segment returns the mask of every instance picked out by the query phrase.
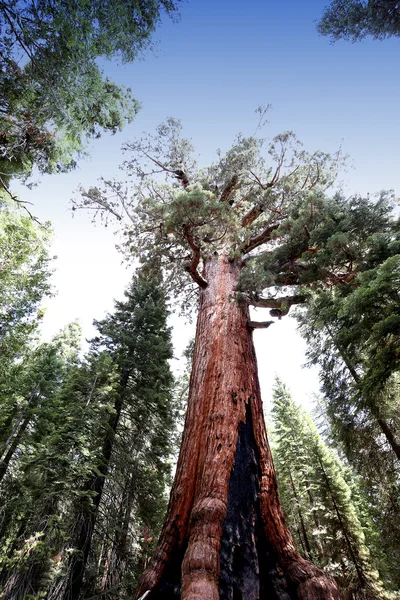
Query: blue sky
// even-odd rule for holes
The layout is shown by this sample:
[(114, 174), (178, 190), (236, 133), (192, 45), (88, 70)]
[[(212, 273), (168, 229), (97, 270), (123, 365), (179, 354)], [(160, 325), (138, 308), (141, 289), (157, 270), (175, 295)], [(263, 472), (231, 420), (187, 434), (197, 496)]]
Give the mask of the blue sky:
[[(93, 185), (99, 176), (123, 175), (117, 169), (122, 159), (121, 144), (146, 130), (151, 130), (169, 115), (180, 118), (188, 135), (199, 150), (202, 163), (208, 164), (217, 148), (228, 148), (237, 132), (252, 135), (258, 122), (254, 112), (258, 105), (272, 104), (268, 125), (263, 134), (267, 136), (293, 129), (308, 150), (334, 151), (341, 145), (351, 157), (351, 168), (341, 176), (347, 193), (373, 193), (384, 188), (400, 191), (399, 146), (400, 135), (399, 102), (400, 94), (399, 69), (400, 39), (393, 38), (382, 42), (367, 40), (357, 44), (342, 42), (331, 45), (328, 39), (318, 35), (315, 25), (326, 4), (325, 0), (249, 0), (242, 2), (235, 0), (189, 0), (181, 6), (181, 19), (177, 24), (165, 20), (155, 33), (156, 49), (131, 65), (104, 64), (105, 71), (112, 79), (131, 88), (143, 106), (134, 123), (115, 136), (106, 136), (90, 144), (91, 158), (81, 162), (78, 170), (70, 175), (45, 177), (34, 191), (21, 190), (21, 196), (35, 203), (34, 211), (41, 219), (51, 219), (55, 228), (54, 252), (59, 256), (54, 282), (59, 294), (48, 306), (43, 335), (49, 336), (75, 317), (81, 318), (86, 336), (92, 335), (90, 322), (112, 308), (112, 298), (120, 298), (131, 272), (121, 265), (121, 258), (114, 249), (115, 239), (111, 231), (91, 224), (87, 215), (80, 214), (73, 219), (68, 211), (68, 202), (78, 184)], [(315, 373), (299, 369), (304, 360), (304, 346), (294, 332), (294, 325), (289, 319), (264, 332), (256, 332), (263, 387), (268, 395), (274, 371), (288, 382), (299, 400), (318, 389)], [(184, 345), (187, 326), (181, 324), (177, 327), (178, 353)]]

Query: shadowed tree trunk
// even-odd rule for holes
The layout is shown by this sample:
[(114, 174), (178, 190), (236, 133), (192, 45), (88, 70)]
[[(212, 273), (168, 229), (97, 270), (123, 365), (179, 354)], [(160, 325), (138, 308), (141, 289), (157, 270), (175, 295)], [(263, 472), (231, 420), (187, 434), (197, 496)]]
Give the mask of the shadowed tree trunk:
[(92, 504), (88, 506), (88, 497), (84, 496), (77, 510), (74, 530), (72, 538), (73, 553), (69, 562), (67, 573), (63, 579), (54, 583), (48, 595), (48, 600), (78, 600), (81, 594), (86, 566), (91, 548), (95, 524), (107, 474), (123, 403), (123, 391), (128, 381), (128, 374), (124, 373), (121, 378), (120, 385), (122, 391), (115, 397), (114, 410), (110, 415), (105, 430), (106, 431), (100, 457), (101, 461), (96, 471), (90, 474), (82, 489), (83, 492), (93, 492)]
[(19, 428), (15, 434), (11, 442), (9, 449), (0, 463), (0, 483), (5, 475), (8, 469), (9, 464), (14, 455), (27, 428), (29, 424), (32, 417), (31, 412), (28, 412), (25, 416)]
[(241, 267), (240, 262), (214, 257), (205, 261), (204, 279), (209, 283), (200, 290), (200, 302), (187, 413), (180, 454), (167, 516), (153, 560), (143, 576), (136, 594), (137, 599), (146, 594), (146, 600), (181, 598), (185, 600), (260, 600), (267, 599), (286, 600), (335, 599), (340, 598), (336, 585), (318, 569), (299, 556), (283, 518), (271, 454), (266, 435), (256, 362), (247, 306), (239, 304), (234, 296)]
[[(370, 401), (367, 395), (368, 405), (370, 409), (372, 417), (375, 419), (381, 431), (385, 437), (387, 442), (396, 456), (399, 461), (400, 459), (400, 445), (397, 441), (394, 433), (388, 423), (386, 419), (379, 417), (379, 404), (376, 408), (376, 403)], [(339, 354), (347, 368), (354, 381), (362, 392), (361, 383), (361, 379), (351, 362), (348, 355), (338, 343), (329, 326), (325, 322), (325, 327), (328, 332), (331, 339)], [(365, 392), (361, 393), (365, 396)]]
[(2, 454), (5, 454), (3, 458), (0, 462), (0, 482), (2, 481), (8, 469), (9, 464), (16, 451), (25, 432), (32, 418), (32, 412), (36, 407), (39, 397), (39, 385), (32, 394), (27, 405), (10, 434), (5, 444)]

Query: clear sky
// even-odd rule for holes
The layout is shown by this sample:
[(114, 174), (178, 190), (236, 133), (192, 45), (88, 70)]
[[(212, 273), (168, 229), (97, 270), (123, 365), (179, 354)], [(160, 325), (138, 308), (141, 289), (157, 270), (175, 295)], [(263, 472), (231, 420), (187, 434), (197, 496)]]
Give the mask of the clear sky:
[[(228, 148), (236, 133), (253, 134), (257, 123), (254, 111), (258, 105), (273, 104), (265, 134), (272, 135), (289, 129), (295, 131), (307, 149), (334, 152), (341, 144), (352, 160), (352, 167), (341, 176), (346, 193), (373, 193), (383, 189), (400, 190), (399, 147), (400, 134), (399, 103), (400, 92), (399, 71), (400, 39), (393, 38), (382, 42), (367, 40), (357, 44), (341, 42), (334, 45), (317, 33), (315, 25), (326, 4), (325, 0), (189, 0), (181, 6), (181, 20), (177, 23), (165, 21), (155, 34), (156, 50), (131, 65), (106, 64), (105, 71), (112, 79), (131, 88), (143, 106), (135, 121), (120, 134), (105, 137), (90, 144), (90, 159), (81, 162), (78, 170), (68, 175), (45, 177), (34, 191), (20, 190), (21, 196), (35, 204), (33, 212), (44, 220), (52, 220), (55, 231), (54, 253), (58, 255), (54, 280), (59, 295), (49, 302), (43, 328), (44, 337), (48, 337), (74, 318), (81, 318), (86, 337), (92, 336), (91, 321), (112, 309), (112, 298), (120, 298), (132, 271), (121, 266), (121, 257), (114, 248), (115, 238), (112, 231), (97, 224), (95, 228), (86, 214), (78, 214), (73, 220), (67, 204), (78, 184), (94, 185), (98, 176), (124, 175), (117, 168), (122, 159), (121, 144), (146, 130), (151, 131), (168, 116), (180, 117), (187, 135), (199, 150), (200, 162), (205, 164), (212, 159), (217, 148)], [(306, 399), (319, 388), (315, 372), (300, 368), (305, 361), (303, 341), (296, 335), (294, 321), (286, 318), (269, 329), (255, 334), (264, 397), (268, 398), (275, 371), (287, 382), (298, 400)], [(179, 323), (175, 337), (178, 354), (189, 336), (189, 326)]]

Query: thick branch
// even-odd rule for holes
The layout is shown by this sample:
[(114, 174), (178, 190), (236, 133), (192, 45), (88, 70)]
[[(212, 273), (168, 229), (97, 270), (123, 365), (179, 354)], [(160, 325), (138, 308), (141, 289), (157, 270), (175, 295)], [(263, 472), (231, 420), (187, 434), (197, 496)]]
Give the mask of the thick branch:
[(261, 245), (271, 240), (271, 235), (275, 230), (279, 228), (280, 222), (275, 224), (271, 225), (266, 228), (258, 234), (250, 238), (248, 242), (242, 246), (241, 250), (243, 254), (248, 253), (256, 248)]
[(193, 236), (190, 225), (185, 225), (183, 228), (185, 236), (191, 249), (193, 251), (191, 263), (186, 266), (185, 268), (195, 282), (202, 288), (206, 288), (208, 284), (206, 280), (200, 274), (197, 269), (200, 261), (200, 248), (196, 242)]
[(251, 306), (266, 308), (271, 308), (270, 313), (271, 316), (280, 318), (288, 314), (291, 306), (295, 304), (301, 304), (305, 302), (307, 297), (299, 294), (299, 295), (288, 296), (279, 298), (261, 298), (249, 299), (248, 302)]
[(261, 322), (249, 321), (248, 324), (248, 328), (251, 329), (265, 329), (269, 327), (270, 325), (274, 324), (274, 321), (267, 321)]
[(189, 185), (189, 180), (187, 176), (184, 172), (183, 170), (179, 169), (174, 171), (173, 172), (178, 180), (182, 183), (183, 188), (186, 189)]
[(239, 178), (237, 174), (234, 174), (229, 182), (224, 189), (222, 193), (220, 198), (220, 202), (229, 202), (229, 204), (232, 204), (231, 196), (234, 190), (237, 189), (237, 186)]

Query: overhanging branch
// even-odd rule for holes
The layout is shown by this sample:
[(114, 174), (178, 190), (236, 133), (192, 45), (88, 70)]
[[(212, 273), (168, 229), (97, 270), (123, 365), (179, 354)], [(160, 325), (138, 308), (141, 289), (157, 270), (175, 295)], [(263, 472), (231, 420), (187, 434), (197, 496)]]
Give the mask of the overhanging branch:
[(249, 241), (242, 246), (241, 250), (243, 254), (246, 254), (265, 243), (271, 240), (271, 235), (275, 230), (279, 228), (280, 223), (276, 223), (265, 228), (265, 229), (255, 236), (251, 237)]
[(288, 296), (277, 298), (250, 298), (248, 301), (249, 304), (256, 307), (266, 308), (270, 308), (270, 315), (274, 317), (278, 317), (279, 319), (283, 316), (287, 315), (292, 305), (297, 304), (301, 304), (305, 302), (308, 296), (301, 294), (297, 294), (299, 295)]
[(270, 325), (274, 324), (274, 321), (267, 321), (261, 322), (249, 321), (248, 324), (248, 328), (251, 329), (265, 329), (269, 327)]

